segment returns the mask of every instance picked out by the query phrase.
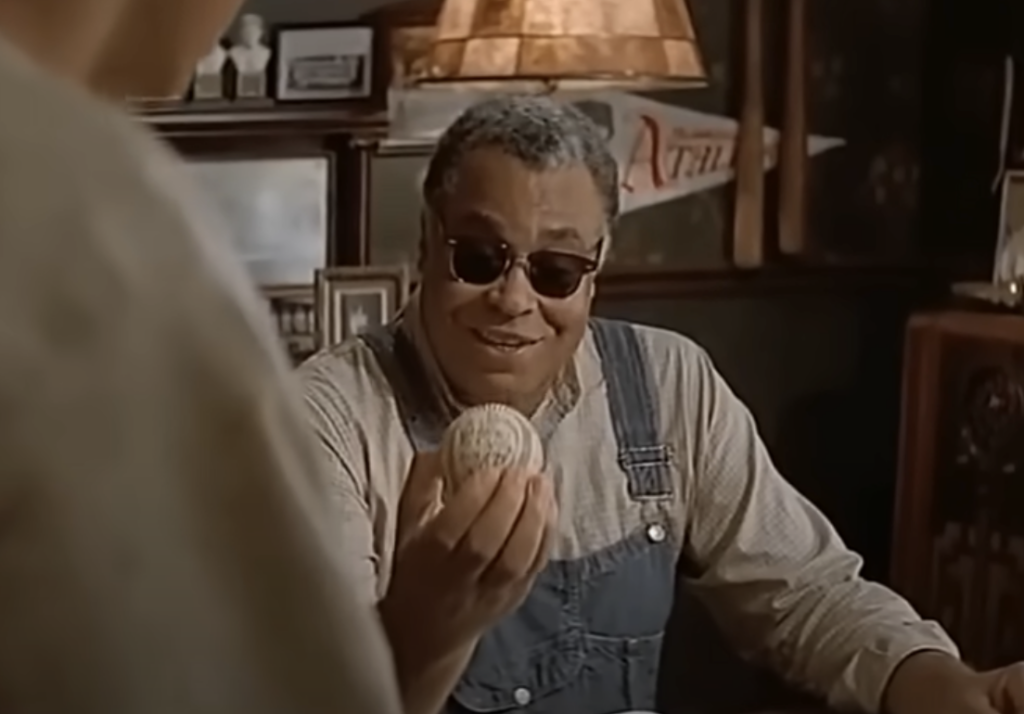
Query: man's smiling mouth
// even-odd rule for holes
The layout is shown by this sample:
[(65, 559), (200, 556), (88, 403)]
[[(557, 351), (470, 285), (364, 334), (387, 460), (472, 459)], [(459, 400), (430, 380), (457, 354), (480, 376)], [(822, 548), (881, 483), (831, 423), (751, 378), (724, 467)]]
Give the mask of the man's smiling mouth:
[(533, 346), (539, 343), (541, 339), (531, 339), (507, 333), (502, 333), (474, 330), (471, 331), (475, 338), (482, 344), (487, 347), (509, 353), (516, 352)]

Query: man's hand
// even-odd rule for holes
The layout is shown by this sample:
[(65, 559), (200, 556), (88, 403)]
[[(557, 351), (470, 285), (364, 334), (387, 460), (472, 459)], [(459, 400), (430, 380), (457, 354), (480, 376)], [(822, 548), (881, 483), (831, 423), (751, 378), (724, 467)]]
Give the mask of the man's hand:
[[(437, 686), (416, 681), (452, 678), (442, 696), (446, 697), (480, 636), (523, 601), (539, 571), (546, 565), (556, 511), (550, 481), (540, 474), (483, 472), (468, 479), (447, 503), (440, 503), (441, 484), (435, 455), (416, 458), (404, 489), (398, 515), (398, 530), (392, 578), (378, 609), (394, 652), (399, 678), (408, 683), (407, 699), (434, 699)], [(426, 672), (454, 660), (458, 662), (440, 669), (459, 669), (454, 675)], [(422, 697), (412, 690), (424, 690)]]
[(935, 652), (923, 652), (911, 656), (898, 667), (891, 680), (885, 698), (885, 710), (890, 714), (1024, 714), (1024, 662), (988, 672), (975, 672), (947, 654)]

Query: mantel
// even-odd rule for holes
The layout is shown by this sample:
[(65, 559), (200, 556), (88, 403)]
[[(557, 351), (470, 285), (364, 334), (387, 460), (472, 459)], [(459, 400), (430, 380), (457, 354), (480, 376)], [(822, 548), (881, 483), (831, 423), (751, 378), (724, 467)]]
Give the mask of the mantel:
[(156, 129), (163, 135), (174, 138), (185, 137), (297, 136), (322, 137), (333, 135), (345, 135), (371, 137), (383, 135), (387, 127), (387, 112), (366, 109), (357, 105), (333, 103), (295, 104), (275, 104), (248, 106), (232, 103), (225, 103), (206, 107), (190, 104), (143, 108), (138, 114), (142, 120)]

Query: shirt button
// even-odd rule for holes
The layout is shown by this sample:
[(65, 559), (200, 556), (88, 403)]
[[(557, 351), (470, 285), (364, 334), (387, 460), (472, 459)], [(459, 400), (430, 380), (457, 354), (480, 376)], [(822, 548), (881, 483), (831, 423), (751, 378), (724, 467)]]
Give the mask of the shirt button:
[(647, 536), (650, 541), (655, 543), (659, 543), (665, 540), (666, 536), (665, 528), (659, 524), (650, 524), (646, 531)]
[(522, 687), (514, 689), (513, 694), (514, 701), (520, 706), (527, 706), (531, 701), (532, 695), (529, 689)]

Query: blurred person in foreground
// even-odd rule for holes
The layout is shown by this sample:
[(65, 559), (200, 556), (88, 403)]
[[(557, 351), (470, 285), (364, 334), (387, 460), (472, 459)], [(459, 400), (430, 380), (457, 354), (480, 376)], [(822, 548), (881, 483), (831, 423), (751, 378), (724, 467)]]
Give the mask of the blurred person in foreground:
[(371, 608), (356, 605), (343, 576), (322, 487), (289, 371), (258, 297), (230, 252), (224, 231), (191, 194), (178, 161), (115, 103), (123, 96), (176, 96), (186, 84), (196, 60), (223, 33), (240, 0), (0, 0), (0, 711), (16, 714), (330, 714), (398, 714), (390, 657)]
[[(609, 249), (619, 211), (619, 174), (600, 129), (577, 109), (544, 97), (504, 97), (471, 106), (441, 137), (424, 178), (419, 290), (397, 322), (326, 351), (302, 367), (308, 405), (345, 514), (340, 542), (359, 563), (359, 590), (366, 603), (376, 603), (392, 646), (407, 712), (419, 714), (516, 711), (531, 714), (594, 714), (653, 709), (663, 631), (683, 586), (701, 598), (740, 653), (767, 664), (839, 709), (902, 714), (1019, 714), (1024, 712), (1024, 676), (1020, 665), (978, 673), (960, 661), (956, 647), (936, 623), (923, 620), (897, 593), (860, 577), (861, 564), (820, 511), (792, 488), (774, 467), (750, 413), (719, 375), (706, 352), (682, 334), (591, 317), (594, 279)], [(477, 474), (448, 501), (440, 501), (436, 458), (429, 456), (451, 419), (471, 404), (501, 402), (529, 415), (546, 445), (545, 474)]]

